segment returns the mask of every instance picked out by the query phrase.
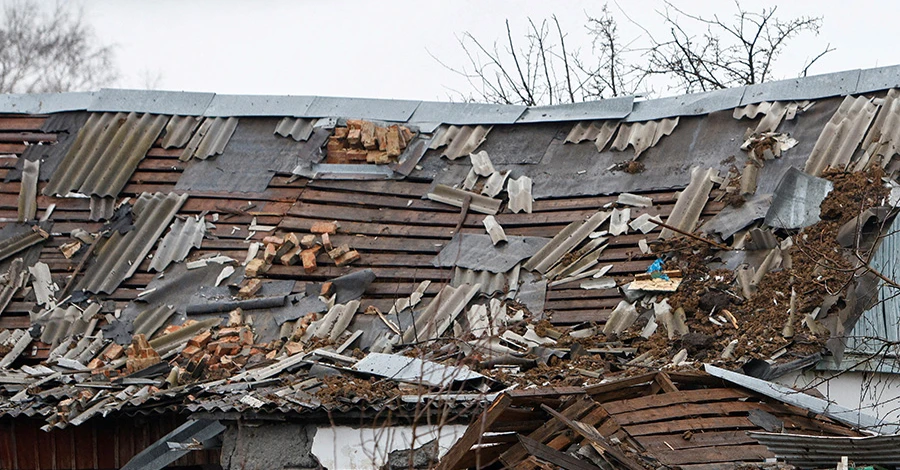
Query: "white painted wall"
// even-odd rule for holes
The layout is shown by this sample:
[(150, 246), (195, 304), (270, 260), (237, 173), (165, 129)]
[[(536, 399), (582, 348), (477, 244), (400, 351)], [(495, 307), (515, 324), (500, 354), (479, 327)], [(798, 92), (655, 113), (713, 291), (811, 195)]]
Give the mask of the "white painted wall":
[(395, 450), (417, 448), (437, 437), (441, 456), (460, 438), (468, 426), (462, 425), (444, 425), (442, 426), (416, 426), (415, 431), (409, 426), (402, 426), (379, 428), (357, 428), (348, 426), (318, 427), (313, 442), (312, 451), (322, 465), (329, 470), (364, 469), (377, 469), (385, 463), (390, 452)]
[(797, 389), (807, 388), (811, 385), (829, 400), (849, 409), (858, 409), (862, 412), (892, 423), (900, 423), (900, 375), (874, 372), (863, 372), (855, 371), (845, 372), (838, 375), (833, 371), (810, 370), (802, 373), (789, 374), (775, 380), (775, 382)]

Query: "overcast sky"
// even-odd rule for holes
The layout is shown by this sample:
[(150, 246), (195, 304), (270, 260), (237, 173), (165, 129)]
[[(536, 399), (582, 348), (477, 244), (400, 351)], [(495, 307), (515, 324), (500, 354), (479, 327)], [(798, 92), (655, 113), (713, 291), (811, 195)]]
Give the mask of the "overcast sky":
[[(115, 44), (121, 76), (118, 87), (141, 88), (153, 83), (159, 89), (251, 94), (321, 95), (440, 100), (454, 96), (453, 89), (468, 90), (465, 80), (436, 63), (431, 54), (452, 65), (464, 65), (465, 59), (456, 37), (467, 31), (488, 42), (503, 35), (505, 18), (523, 32), (528, 15), (538, 20), (556, 14), (570, 35), (571, 46), (591, 47), (584, 28), (586, 14), (597, 14), (604, 2), (529, 0), (379, 1), (85, 0), (86, 17), (102, 40)], [(804, 15), (825, 17), (820, 36), (807, 35), (794, 40), (776, 65), (776, 75), (783, 78), (794, 77), (804, 62), (829, 43), (837, 49), (813, 66), (810, 74), (900, 64), (900, 29), (896, 26), (900, 5), (895, 1), (872, 1), (864, 8), (835, 0), (759, 2), (743, 2), (749, 10), (778, 4), (781, 17)], [(627, 15), (654, 34), (665, 34), (658, 15), (664, 4), (657, 0), (618, 0)], [(727, 1), (674, 0), (679, 7), (693, 13), (731, 15), (736, 9)], [(642, 33), (621, 15), (619, 5), (608, 3), (619, 20), (622, 40), (630, 41)]]

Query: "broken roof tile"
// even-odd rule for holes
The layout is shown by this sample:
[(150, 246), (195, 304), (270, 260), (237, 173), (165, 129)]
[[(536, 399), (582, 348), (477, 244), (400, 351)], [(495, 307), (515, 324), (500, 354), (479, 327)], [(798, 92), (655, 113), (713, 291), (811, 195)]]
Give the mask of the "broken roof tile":
[(222, 154), (225, 148), (235, 131), (239, 122), (238, 118), (233, 117), (225, 118), (215, 117), (217, 118), (206, 117), (200, 126), (189, 141), (182, 154), (180, 160), (187, 161), (193, 158), (204, 160), (212, 156)]
[(633, 147), (635, 154), (634, 158), (638, 158), (645, 150), (656, 145), (662, 137), (669, 135), (673, 132), (679, 122), (679, 118), (675, 117), (654, 121), (638, 122), (625, 124), (621, 124), (611, 146), (613, 150), (624, 151), (629, 146)]
[[(666, 221), (667, 224), (689, 233), (695, 229), (703, 209), (706, 205), (713, 186), (713, 177), (718, 173), (713, 169), (702, 170), (696, 166), (691, 173), (691, 182), (685, 190), (681, 192), (675, 205)], [(664, 227), (660, 234), (659, 238), (669, 238), (676, 233), (670, 229)]]
[(161, 146), (166, 149), (183, 147), (187, 144), (194, 132), (200, 124), (203, 118), (198, 116), (172, 116), (165, 128), (165, 131), (161, 142)]
[(160, 243), (154, 255), (149, 269), (161, 272), (171, 263), (184, 260), (192, 248), (200, 248), (206, 229), (206, 220), (197, 216), (184, 218), (176, 218), (170, 227), (168, 232)]
[(39, 173), (40, 161), (33, 161), (25, 160), (23, 163), (23, 170), (22, 177), (18, 199), (18, 214), (17, 221), (21, 223), (34, 219), (37, 211), (37, 186)]
[(427, 194), (428, 199), (461, 208), (465, 206), (465, 201), (469, 200), (468, 206), (469, 210), (480, 213), (492, 215), (497, 213), (502, 201), (466, 191), (452, 188), (448, 186), (439, 184), (435, 187), (433, 191)]
[(491, 130), (492, 126), (457, 126), (453, 125), (449, 126), (444, 125), (440, 127), (436, 132), (428, 148), (431, 149), (439, 149), (446, 146), (441, 152), (440, 155), (453, 160), (472, 153), (486, 140), (486, 136)]
[(117, 196), (159, 135), (169, 120), (168, 116), (148, 114), (139, 114), (132, 112), (127, 114), (123, 113), (93, 113), (80, 131), (75, 141), (57, 168), (43, 192), (46, 195), (65, 195), (71, 192), (88, 195)]
[(274, 132), (277, 135), (284, 137), (290, 137), (299, 142), (308, 140), (318, 120), (316, 119), (284, 117), (277, 125)]
[(507, 183), (507, 192), (509, 196), (509, 200), (508, 207), (511, 212), (515, 213), (524, 212), (529, 214), (532, 213), (532, 205), (533, 201), (532, 194), (532, 179), (526, 176), (520, 176), (519, 178), (513, 179), (509, 179)]
[(867, 129), (874, 118), (878, 109), (871, 99), (861, 96), (857, 97), (847, 96), (822, 131), (805, 164), (804, 172), (819, 177), (825, 169), (829, 167), (843, 169), (848, 165), (856, 150), (860, 145)]

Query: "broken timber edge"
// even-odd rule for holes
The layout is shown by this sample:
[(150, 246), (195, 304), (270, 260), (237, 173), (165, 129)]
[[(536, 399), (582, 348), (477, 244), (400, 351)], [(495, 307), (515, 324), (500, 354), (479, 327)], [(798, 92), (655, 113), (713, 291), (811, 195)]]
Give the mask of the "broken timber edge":
[(512, 401), (508, 394), (502, 394), (479, 416), (478, 420), (470, 425), (462, 436), (448, 451), (435, 468), (435, 470), (451, 470), (456, 468), (456, 466), (471, 449), (476, 444), (481, 440), (484, 433), (510, 405)]

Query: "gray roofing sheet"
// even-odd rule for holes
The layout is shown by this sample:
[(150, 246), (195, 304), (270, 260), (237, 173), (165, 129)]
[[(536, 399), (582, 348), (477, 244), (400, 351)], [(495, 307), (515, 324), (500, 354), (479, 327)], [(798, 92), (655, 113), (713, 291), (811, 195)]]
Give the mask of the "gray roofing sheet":
[(316, 97), (310, 96), (287, 96), (265, 95), (230, 95), (216, 94), (203, 114), (212, 117), (273, 116), (303, 117), (308, 115), (307, 112)]
[(884, 102), (863, 141), (862, 145), (867, 155), (874, 156), (884, 156), (883, 165), (887, 163), (891, 157), (900, 151), (900, 89), (891, 89), (884, 98)]
[(176, 218), (155, 253), (150, 266), (150, 270), (162, 271), (172, 262), (184, 260), (192, 248), (200, 248), (206, 229), (206, 220), (195, 216), (184, 219)]
[(223, 152), (239, 123), (239, 119), (235, 117), (223, 118), (225, 117), (206, 117), (203, 121), (199, 128), (188, 143), (179, 159), (183, 161), (189, 161), (192, 157), (204, 160), (212, 156), (218, 155)]
[(526, 106), (477, 103), (453, 103), (422, 101), (410, 118), (409, 123), (437, 123), (461, 125), (490, 124), (514, 124), (526, 110)]
[(284, 137), (288, 137), (292, 138), (296, 141), (306, 141), (312, 133), (317, 120), (315, 119), (285, 117), (279, 122), (274, 131), (275, 134)]
[(827, 167), (844, 168), (850, 161), (863, 139), (866, 131), (875, 117), (878, 107), (870, 100), (863, 96), (855, 97), (847, 96), (822, 131), (807, 159), (804, 171), (812, 175), (820, 175)]
[(337, 117), (370, 119), (395, 122), (404, 122), (408, 121), (419, 104), (420, 101), (395, 100), (360, 98), (323, 97), (317, 96), (307, 110), (305, 116), (296, 117), (312, 117), (316, 118), (327, 117)]
[(506, 273), (522, 260), (531, 256), (538, 252), (549, 240), (545, 238), (509, 236), (506, 244), (494, 246), (488, 235), (472, 234), (456, 234), (433, 260), (434, 266), (457, 267), (489, 271), (495, 273)]
[(86, 270), (83, 278), (77, 283), (76, 290), (83, 290), (94, 293), (112, 293), (122, 281), (132, 276), (142, 261), (153, 247), (159, 237), (187, 198), (187, 195), (155, 193), (155, 194), (144, 193), (138, 199), (133, 208), (135, 223), (134, 228), (125, 234), (115, 231), (97, 250), (95, 262)]
[(114, 89), (104, 88), (95, 94), (87, 110), (94, 112), (129, 112), (192, 116), (202, 115), (214, 97), (215, 93), (199, 92), (185, 92), (171, 91)]
[(169, 116), (129, 113), (94, 113), (80, 130), (75, 141), (44, 190), (44, 194), (49, 195), (75, 192), (88, 195), (117, 196), (161, 132), (168, 121)]
[(819, 436), (779, 433), (748, 432), (749, 436), (766, 446), (768, 450), (787, 463), (802, 468), (831, 468), (845, 456), (855, 463), (854, 468), (873, 468), (861, 466), (878, 464), (893, 468), (900, 460), (900, 435), (884, 435), (861, 437), (829, 436)]
[(316, 161), (320, 158), (317, 152), (331, 132), (325, 129), (318, 130), (305, 142), (298, 142), (275, 135), (273, 130), (281, 119), (277, 118), (243, 118), (237, 126), (222, 154), (206, 160), (192, 160), (192, 164), (185, 169), (176, 185), (176, 189), (200, 191), (251, 192), (263, 192), (276, 172), (289, 174), (303, 161)]
[(856, 88), (856, 93), (858, 94), (887, 89), (900, 87), (900, 64), (891, 66), (868, 69), (861, 70)]
[(655, 120), (669, 117), (680, 116), (704, 115), (716, 111), (735, 108), (741, 104), (741, 99), (744, 93), (744, 87), (740, 87), (711, 91), (635, 102), (632, 112), (625, 118), (625, 122), (633, 122)]
[(93, 99), (94, 92), (68, 92), (62, 93), (16, 94), (0, 94), (0, 113), (44, 114), (71, 111), (78, 111), (87, 109)]
[(816, 99), (851, 94), (856, 92), (861, 70), (847, 71), (801, 78), (773, 81), (752, 85), (746, 87), (740, 105), (756, 103), (762, 101), (780, 101)]
[(57, 143), (50, 145), (29, 145), (16, 163), (16, 168), (10, 171), (6, 178), (7, 182), (21, 179), (24, 160), (41, 160), (39, 176), (39, 181), (48, 181), (57, 167), (69, 150), (80, 130), (88, 119), (91, 113), (79, 112), (69, 112), (50, 115), (42, 126), (41, 132), (56, 133)]
[(10, 257), (34, 245), (47, 240), (28, 225), (10, 223), (4, 226), (0, 231), (0, 261)]
[(165, 128), (165, 132), (161, 142), (161, 146), (166, 149), (173, 148), (180, 148), (186, 145), (202, 120), (202, 117), (192, 116), (173, 116), (169, 121)]
[(632, 112), (634, 96), (625, 96), (585, 102), (547, 106), (541, 106), (529, 107), (516, 122), (545, 122), (591, 120), (616, 119), (624, 118)]

